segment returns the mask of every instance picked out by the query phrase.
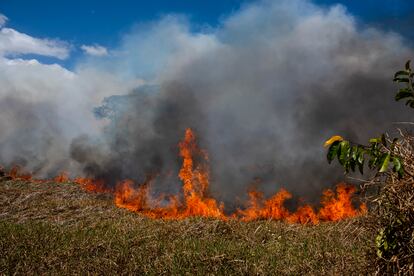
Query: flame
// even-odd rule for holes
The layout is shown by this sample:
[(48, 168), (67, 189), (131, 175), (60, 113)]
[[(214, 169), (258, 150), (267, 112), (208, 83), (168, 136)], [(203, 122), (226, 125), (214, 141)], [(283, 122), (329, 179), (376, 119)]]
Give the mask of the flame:
[[(71, 180), (67, 172), (62, 172), (52, 180), (56, 183), (61, 183), (73, 181), (89, 192), (113, 193), (115, 205), (146, 216), (151, 218), (178, 219), (195, 216), (223, 219), (239, 219), (247, 221), (266, 219), (271, 220), (281, 220), (289, 223), (316, 224), (322, 221), (336, 221), (362, 215), (367, 212), (366, 204), (362, 204), (357, 208), (353, 207), (352, 198), (356, 191), (354, 185), (338, 184), (335, 191), (328, 189), (324, 191), (321, 201), (321, 207), (316, 211), (309, 205), (301, 205), (294, 211), (289, 211), (285, 206), (285, 201), (291, 199), (292, 195), (286, 189), (282, 189), (266, 200), (263, 193), (252, 188), (248, 193), (249, 198), (245, 209), (239, 209), (233, 214), (225, 215), (223, 203), (218, 204), (216, 200), (209, 196), (209, 161), (207, 152), (198, 147), (195, 134), (191, 129), (186, 129), (184, 139), (178, 144), (179, 150), (179, 155), (182, 159), (182, 165), (177, 177), (182, 181), (182, 195), (161, 196), (154, 198), (151, 194), (151, 184), (156, 176), (152, 175), (139, 185), (131, 180), (119, 181), (114, 189), (108, 188), (103, 180), (79, 177)], [(41, 180), (33, 179), (31, 174), (23, 173), (20, 167), (14, 166), (6, 175), (12, 179), (36, 182), (45, 182), (51, 180)], [(326, 142), (331, 143), (341, 138), (335, 136)]]
[(180, 155), (183, 159), (183, 163), (179, 173), (179, 177), (183, 183), (183, 191), (185, 200), (185, 208), (183, 212), (185, 216), (204, 216), (209, 217), (224, 218), (223, 209), (223, 205), (218, 206), (216, 200), (207, 196), (207, 191), (209, 184), (209, 173), (207, 165), (199, 164), (195, 167), (194, 160), (194, 156), (198, 156), (207, 161), (209, 156), (203, 151), (198, 149), (195, 139), (195, 135), (191, 129), (186, 129), (184, 140), (179, 145), (180, 151)]
[(318, 216), (310, 205), (299, 206), (295, 213), (289, 215), (286, 219), (289, 223), (311, 224), (318, 224), (320, 220)]
[(259, 192), (254, 189), (249, 192), (249, 207), (244, 210), (238, 210), (239, 215), (242, 217), (242, 220), (248, 221), (260, 219), (268, 219), (279, 220), (287, 218), (289, 216), (289, 212), (284, 206), (284, 201), (292, 197), (290, 193), (284, 189), (282, 189), (268, 200), (264, 200), (263, 193)]
[(249, 191), (249, 202), (248, 207), (244, 210), (237, 210), (243, 221), (247, 221), (261, 219), (284, 220), (291, 223), (296, 223), (307, 224), (305, 223), (317, 224), (321, 221), (336, 221), (365, 214), (367, 212), (367, 208), (365, 204), (361, 204), (358, 209), (353, 206), (352, 201), (352, 197), (356, 190), (354, 186), (342, 183), (337, 185), (335, 192), (330, 189), (324, 191), (321, 203), (322, 206), (316, 214), (315, 210), (309, 205), (300, 206), (295, 212), (291, 213), (284, 207), (284, 202), (293, 197), (286, 189), (282, 189), (270, 198), (264, 201), (263, 194), (255, 190)]
[(355, 187), (341, 183), (337, 185), (336, 190), (336, 196), (333, 191), (329, 189), (323, 192), (323, 196), (321, 202), (323, 207), (320, 209), (318, 214), (321, 219), (327, 221), (335, 221), (356, 216), (362, 214), (366, 213), (366, 207), (363, 203), (358, 210), (353, 207), (351, 199), (353, 195), (356, 191)]
[(16, 165), (12, 167), (8, 173), (7, 176), (14, 180), (18, 180), (31, 181), (32, 179), (32, 174), (28, 173), (23, 173), (21, 167)]
[(62, 183), (69, 182), (70, 178), (69, 180), (69, 174), (65, 172), (61, 172), (59, 175), (54, 178), (54, 181), (58, 183)]
[[(182, 202), (175, 196), (169, 197), (169, 203), (164, 206), (160, 203), (161, 199), (156, 200), (152, 200), (149, 193), (150, 180), (138, 187), (130, 180), (119, 182), (115, 191), (115, 203), (118, 207), (125, 208), (132, 211), (139, 212), (151, 217), (174, 218), (182, 218), (192, 216), (212, 217), (226, 219), (223, 210), (223, 205), (218, 205), (215, 199), (208, 197), (209, 177), (208, 165), (202, 161), (208, 162), (208, 157), (206, 153), (198, 148), (194, 134), (191, 129), (187, 129), (183, 141), (179, 143), (180, 155), (183, 159), (182, 167), (179, 172), (179, 178), (183, 183), (183, 194), (184, 198)], [(156, 202), (152, 204), (149, 202)]]
[(148, 207), (147, 199), (148, 189), (147, 185), (142, 185), (136, 189), (134, 186), (134, 182), (131, 180), (125, 180), (117, 184), (115, 191), (115, 196), (114, 200), (116, 205), (119, 207), (129, 209), (129, 210), (138, 212), (140, 211), (147, 210), (149, 206)]
[(96, 180), (91, 178), (87, 178), (79, 177), (73, 180), (74, 183), (78, 184), (84, 189), (91, 192), (105, 193), (112, 192), (112, 189), (107, 188), (104, 181), (102, 180)]

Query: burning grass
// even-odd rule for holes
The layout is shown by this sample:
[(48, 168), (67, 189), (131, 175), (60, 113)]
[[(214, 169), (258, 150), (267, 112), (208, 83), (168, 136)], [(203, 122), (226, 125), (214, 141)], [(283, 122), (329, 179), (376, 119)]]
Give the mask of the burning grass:
[(209, 169), (207, 152), (198, 147), (195, 134), (191, 129), (187, 129), (184, 138), (179, 144), (179, 154), (183, 161), (178, 176), (183, 184), (183, 200), (176, 195), (168, 197), (169, 204), (163, 206), (158, 203), (152, 204), (148, 193), (151, 183), (151, 178), (143, 185), (135, 187), (132, 181), (124, 181), (119, 183), (115, 191), (115, 202), (117, 206), (155, 218), (181, 218), (197, 216), (202, 217), (217, 218), (225, 220), (230, 219), (240, 219), (244, 221), (249, 221), (262, 219), (283, 220), (290, 223), (317, 224), (321, 221), (335, 221), (361, 215), (366, 213), (366, 208), (363, 203), (359, 208), (355, 208), (352, 203), (352, 197), (356, 190), (355, 187), (342, 184), (337, 186), (336, 192), (329, 189), (325, 191), (321, 202), (322, 206), (317, 212), (309, 205), (300, 206), (295, 212), (289, 212), (284, 205), (285, 201), (293, 196), (284, 188), (267, 200), (263, 194), (255, 190), (249, 192), (250, 199), (246, 209), (239, 209), (236, 213), (228, 215), (224, 213), (224, 205), (209, 196)]
[[(184, 138), (179, 144), (179, 154), (182, 159), (182, 166), (177, 176), (182, 182), (182, 194), (170, 195), (161, 195), (156, 198), (152, 197), (150, 192), (152, 181), (157, 177), (150, 174), (144, 182), (138, 185), (131, 180), (119, 181), (115, 188), (107, 187), (104, 181), (87, 178), (77, 178), (72, 180), (86, 190), (101, 193), (114, 193), (114, 202), (116, 206), (153, 218), (172, 219), (181, 219), (189, 217), (201, 217), (216, 218), (224, 220), (233, 219), (239, 219), (243, 221), (248, 221), (268, 219), (286, 221), (290, 223), (317, 224), (321, 221), (336, 221), (366, 214), (366, 208), (363, 203), (356, 209), (352, 201), (356, 189), (353, 185), (338, 184), (335, 191), (328, 189), (324, 191), (321, 202), (321, 207), (317, 211), (310, 205), (299, 206), (293, 213), (284, 206), (286, 200), (292, 198), (291, 194), (283, 188), (267, 200), (262, 193), (256, 190), (252, 190), (248, 193), (250, 198), (244, 209), (238, 209), (234, 214), (225, 214), (223, 203), (219, 203), (209, 195), (209, 168), (207, 152), (198, 147), (195, 134), (191, 129), (186, 129)], [(33, 180), (31, 174), (20, 173), (19, 168), (15, 167), (6, 174), (9, 179), (29, 180), (38, 183), (45, 183), (49, 180)], [(63, 183), (70, 180), (66, 173), (62, 173), (54, 178), (55, 182)]]
[(187, 218), (179, 220), (154, 220), (113, 206), (113, 195), (87, 192), (77, 184), (51, 182), (41, 183), (11, 180), (0, 181), (0, 270), (0, 274), (41, 274), (45, 273), (58, 274), (145, 274), (279, 274), (362, 274), (369, 273), (365, 252), (372, 249), (372, 233), (363, 226), (360, 217), (338, 222), (321, 223), (314, 226), (288, 223), (268, 220), (245, 222), (237, 220), (226, 220), (207, 218)]

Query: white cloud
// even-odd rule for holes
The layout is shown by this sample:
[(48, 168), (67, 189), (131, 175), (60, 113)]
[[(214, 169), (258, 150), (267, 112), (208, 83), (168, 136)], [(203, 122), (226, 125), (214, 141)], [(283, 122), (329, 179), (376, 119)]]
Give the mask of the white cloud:
[(36, 54), (46, 56), (55, 57), (59, 59), (66, 59), (69, 55), (70, 50), (68, 44), (64, 42), (58, 40), (42, 39), (33, 37), (10, 28), (2, 28), (0, 31), (0, 56), (14, 55), (25, 54)]
[(0, 13), (0, 27), (4, 26), (8, 20), (8, 19), (5, 15)]
[[(138, 25), (133, 28), (132, 31), (124, 35), (118, 47), (110, 49), (110, 55), (99, 59), (87, 59), (77, 66), (98, 67), (111, 73), (126, 78), (133, 78), (137, 77), (152, 81), (158, 80), (162, 73), (169, 74), (178, 70), (200, 56), (217, 48), (222, 46), (213, 33), (194, 33), (190, 31), (191, 28), (190, 23), (187, 19), (179, 16), (169, 15), (157, 21), (144, 25)], [(174, 67), (173, 71), (168, 69), (170, 65)]]
[(102, 46), (98, 45), (94, 44), (96, 45), (82, 45), (81, 48), (86, 54), (93, 56), (107, 56), (108, 54), (108, 52), (106, 48)]

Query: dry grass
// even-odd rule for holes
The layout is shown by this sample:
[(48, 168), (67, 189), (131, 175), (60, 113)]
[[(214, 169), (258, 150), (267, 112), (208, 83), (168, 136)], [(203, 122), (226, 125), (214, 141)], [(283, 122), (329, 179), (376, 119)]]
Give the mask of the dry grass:
[(376, 242), (377, 250), (373, 253), (376, 265), (378, 273), (383, 274), (414, 275), (414, 136), (400, 132), (401, 138), (394, 149), (394, 153), (402, 158), (402, 162), (404, 165), (405, 174), (403, 178), (399, 179), (395, 173), (390, 173), (376, 177), (367, 183), (368, 188), (374, 187), (380, 192), (370, 200), (377, 206), (371, 211), (370, 227), (377, 232)]
[(365, 252), (373, 249), (373, 234), (366, 229), (360, 219), (349, 220), (337, 223), (325, 223), (315, 226), (292, 225), (273, 221), (243, 222), (196, 218), (176, 221), (151, 220), (113, 206), (111, 196), (86, 193), (73, 183), (43, 183), (39, 184), (15, 181), (1, 181), (0, 189), (0, 274), (158, 274), (196, 274), (201, 275), (210, 274), (311, 275), (346, 275), (371, 273)]

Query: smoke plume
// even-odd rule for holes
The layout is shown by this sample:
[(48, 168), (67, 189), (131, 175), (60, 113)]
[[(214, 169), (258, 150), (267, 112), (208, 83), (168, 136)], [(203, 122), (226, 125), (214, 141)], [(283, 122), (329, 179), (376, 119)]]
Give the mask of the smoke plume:
[(177, 145), (187, 127), (195, 129), (200, 145), (208, 151), (211, 170), (211, 191), (219, 199), (228, 202), (244, 195), (248, 186), (255, 182), (266, 192), (273, 192), (281, 187), (310, 200), (318, 198), (321, 189), (335, 184), (344, 177), (340, 169), (327, 166), (323, 140), (335, 134), (360, 142), (393, 127), (392, 122), (410, 120), (411, 110), (393, 101), (396, 88), (392, 82), (392, 75), (413, 53), (399, 34), (361, 26), (342, 6), (320, 7), (306, 0), (287, 1), (261, 1), (247, 5), (223, 20), (216, 28), (196, 29), (183, 17), (170, 15), (148, 24), (135, 26), (110, 56), (91, 57), (80, 62), (74, 71), (38, 64), (33, 65), (49, 71), (43, 73), (26, 65), (27, 75), (13, 70), (11, 65), (2, 64), (0, 104), (0, 162), (6, 165), (18, 163), (30, 170), (51, 174), (60, 169), (104, 180), (110, 185), (127, 178), (142, 184), (149, 175), (157, 175), (155, 186), (161, 192), (176, 192), (180, 188), (177, 174), (180, 164)]

